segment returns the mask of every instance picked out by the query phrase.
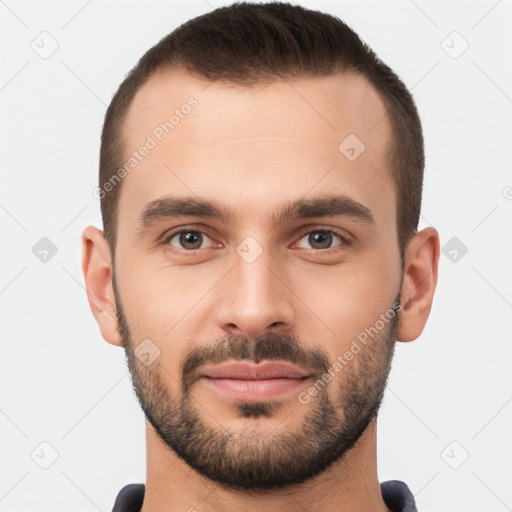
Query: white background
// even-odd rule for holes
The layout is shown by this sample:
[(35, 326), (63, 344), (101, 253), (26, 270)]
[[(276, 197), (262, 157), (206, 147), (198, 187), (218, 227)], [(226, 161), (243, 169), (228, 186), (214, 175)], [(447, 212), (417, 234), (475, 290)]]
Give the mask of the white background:
[[(146, 50), (184, 21), (227, 3), (218, 0), (177, 2), (139, 2), (88, 1), (45, 2), (5, 0), (0, 2), (1, 65), (0, 88), (1, 164), (0, 213), (1, 233), (0, 300), (1, 311), (0, 402), (1, 452), (0, 511), (110, 511), (117, 493), (124, 484), (145, 481), (144, 419), (132, 391), (123, 350), (103, 341), (88, 306), (81, 271), (80, 233), (89, 223), (101, 227), (99, 203), (91, 194), (97, 179), (99, 140), (105, 109), (122, 79)], [(415, 495), (420, 511), (503, 511), (512, 509), (510, 425), (512, 418), (511, 326), (512, 310), (512, 192), (511, 151), (512, 77), (510, 68), (512, 4), (511, 0), (451, 1), (400, 0), (394, 1), (303, 1), (298, 3), (334, 14), (346, 21), (411, 88), (424, 125), (427, 159), (421, 228), (431, 225), (439, 229), (442, 247), (455, 236), (469, 249), (455, 264), (445, 255), (441, 256), (438, 288), (428, 325), (418, 341), (399, 345), (379, 424), (379, 479), (404, 479)], [(47, 469), (42, 469), (30, 455), (45, 440), (58, 452), (58, 459)], [(46, 30), (58, 43), (58, 49), (44, 60), (30, 46)], [(44, 264), (31, 251), (41, 237), (48, 237), (59, 251)], [(462, 49), (463, 41), (455, 31), (470, 44), (459, 58), (450, 57)], [(45, 457), (51, 457), (51, 450), (43, 444)]]

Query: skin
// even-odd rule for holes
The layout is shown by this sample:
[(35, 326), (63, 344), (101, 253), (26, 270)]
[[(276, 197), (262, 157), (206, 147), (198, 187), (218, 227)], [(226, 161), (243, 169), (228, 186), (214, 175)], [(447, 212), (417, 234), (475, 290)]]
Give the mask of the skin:
[[(132, 129), (124, 133), (127, 154), (140, 147), (155, 127), (194, 95), (199, 104), (124, 178), (119, 204), (115, 271), (118, 294), (134, 345), (149, 337), (161, 350), (156, 365), (136, 367), (140, 377), (159, 375), (168, 396), (180, 397), (181, 362), (197, 345), (211, 344), (227, 336), (244, 336), (250, 341), (269, 333), (298, 336), (307, 348), (319, 347), (331, 363), (348, 349), (355, 338), (387, 311), (399, 292), (401, 308), (400, 322), (394, 338), (404, 343), (421, 335), (433, 304), (440, 248), (438, 232), (431, 227), (419, 231), (407, 245), (402, 276), (396, 226), (396, 196), (386, 154), (392, 135), (382, 99), (365, 78), (351, 74), (273, 82), (253, 89), (220, 82), (209, 83), (178, 69), (157, 73), (140, 89), (130, 107), (125, 123)], [(317, 476), (283, 489), (247, 492), (224, 487), (195, 471), (167, 447), (147, 421), (147, 477), (143, 512), (197, 510), (285, 511), (300, 510), (385, 511), (376, 470), (376, 421), (372, 420), (352, 449)], [(199, 383), (190, 390), (204, 425), (238, 432), (248, 428), (262, 436), (289, 431), (301, 426), (315, 401), (298, 407), (297, 395), (285, 398), (269, 417), (241, 419), (237, 406)], [(83, 230), (83, 268), (90, 306), (106, 342), (122, 347), (112, 283), (112, 255), (100, 229), (91, 226)], [(333, 193), (346, 195), (370, 208), (376, 224), (372, 226), (344, 216), (296, 219), (279, 226), (272, 223), (272, 214), (285, 202)], [(166, 218), (140, 233), (138, 217), (149, 202), (170, 194), (178, 196), (195, 195), (222, 202), (233, 214), (229, 223), (197, 217)], [(202, 246), (191, 255), (173, 238), (173, 245), (158, 240), (165, 231), (182, 226), (208, 231)], [(331, 249), (314, 249), (308, 236), (315, 228), (336, 229), (350, 235), (351, 245), (345, 245), (334, 236)], [(353, 132), (365, 143), (366, 150), (352, 163), (337, 149), (340, 142)], [(264, 252), (250, 265), (240, 257), (235, 248), (248, 236), (255, 238)], [(358, 370), (357, 356), (336, 378), (329, 396), (334, 399), (336, 389), (350, 384), (347, 375)]]

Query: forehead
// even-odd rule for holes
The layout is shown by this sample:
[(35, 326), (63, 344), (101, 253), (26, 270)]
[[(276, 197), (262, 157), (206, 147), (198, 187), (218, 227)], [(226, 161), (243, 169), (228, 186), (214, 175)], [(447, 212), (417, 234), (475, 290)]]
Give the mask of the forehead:
[(242, 210), (241, 205), (252, 205), (263, 214), (263, 206), (268, 205), (269, 219), (274, 210), (273, 206), (290, 199), (321, 192), (341, 192), (375, 209), (377, 216), (394, 211), (394, 188), (387, 155), (392, 136), (384, 102), (372, 85), (364, 78), (353, 73), (338, 74), (334, 76), (280, 80), (254, 87), (245, 87), (225, 81), (208, 82), (179, 69), (159, 71), (137, 92), (127, 113), (123, 135), (127, 171), (119, 201), (119, 220), (134, 221), (147, 203), (167, 194), (221, 199), (230, 208)]
[[(330, 134), (335, 141), (346, 131), (351, 129), (374, 146), (379, 139), (384, 147), (387, 142), (386, 137), (390, 129), (383, 100), (374, 87), (363, 76), (351, 72), (324, 77), (278, 80), (250, 87), (243, 86), (227, 81), (210, 82), (196, 77), (179, 68), (156, 72), (136, 93), (127, 113), (124, 136), (128, 146), (135, 146), (159, 124), (169, 120), (174, 112), (177, 116), (191, 98), (196, 98), (199, 109), (194, 108), (194, 115), (185, 123), (176, 123), (173, 128), (173, 138), (178, 142), (197, 139), (204, 145), (218, 140), (225, 132), (233, 139), (232, 128), (240, 129), (239, 136), (254, 135), (256, 130), (268, 135), (290, 135), (308, 133), (312, 140)], [(290, 123), (288, 114), (298, 113), (304, 118), (301, 124)], [(205, 120), (215, 125), (205, 126)], [(283, 127), (288, 131), (281, 133)]]

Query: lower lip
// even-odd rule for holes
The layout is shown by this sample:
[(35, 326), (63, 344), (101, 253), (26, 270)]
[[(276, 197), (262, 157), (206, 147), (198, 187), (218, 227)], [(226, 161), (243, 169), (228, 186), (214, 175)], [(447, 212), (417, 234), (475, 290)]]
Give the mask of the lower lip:
[(261, 380), (252, 380), (230, 379), (204, 377), (201, 379), (207, 386), (224, 395), (234, 399), (251, 402), (271, 400), (276, 399), (301, 387), (306, 379), (306, 378), (297, 379), (293, 378), (280, 378)]

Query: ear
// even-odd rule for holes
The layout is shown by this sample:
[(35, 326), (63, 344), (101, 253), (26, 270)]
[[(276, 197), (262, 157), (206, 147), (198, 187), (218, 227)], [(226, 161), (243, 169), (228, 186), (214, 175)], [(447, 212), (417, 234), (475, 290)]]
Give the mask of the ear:
[(114, 345), (123, 346), (118, 330), (114, 293), (112, 285), (112, 267), (110, 250), (102, 231), (90, 225), (82, 232), (82, 266), (90, 308), (99, 326), (103, 338), (108, 342)]
[(398, 341), (406, 342), (416, 340), (421, 334), (430, 313), (438, 277), (438, 266), (440, 251), (439, 233), (433, 228), (429, 227), (416, 233), (407, 246), (404, 257), (405, 257), (404, 279), (402, 283), (400, 321), (396, 337)]

